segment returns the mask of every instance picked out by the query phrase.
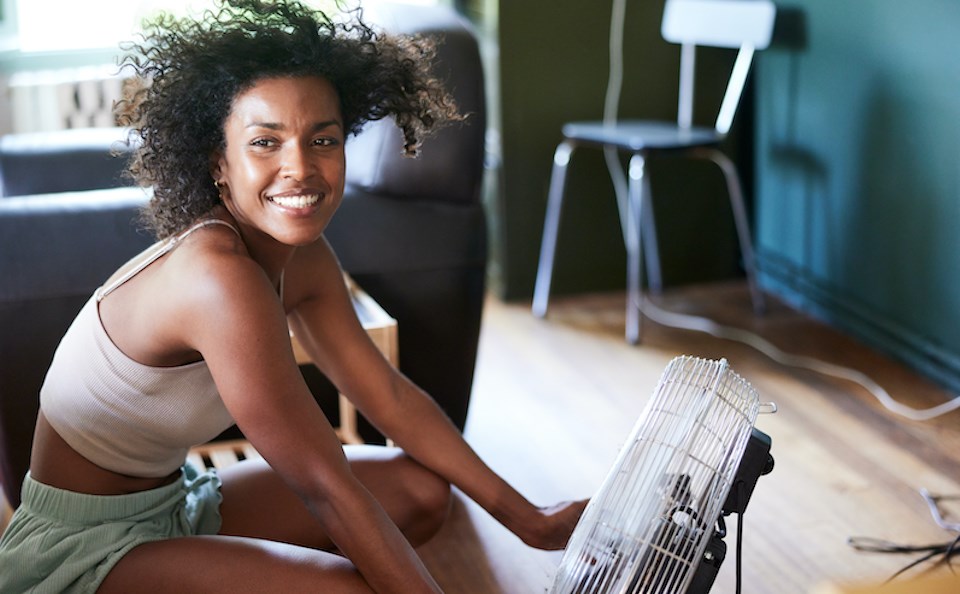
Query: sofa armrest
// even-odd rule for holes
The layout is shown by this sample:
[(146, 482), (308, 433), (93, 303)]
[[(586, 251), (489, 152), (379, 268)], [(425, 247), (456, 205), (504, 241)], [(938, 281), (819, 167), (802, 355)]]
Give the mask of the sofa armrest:
[(7, 499), (15, 506), (19, 501), (19, 487), (28, 467), (33, 431), (39, 405), (39, 391), (56, 347), (80, 308), (93, 292), (116, 268), (151, 244), (153, 238), (134, 223), (139, 211), (148, 199), (147, 193), (139, 187), (0, 199), (0, 365), (0, 477)]
[(14, 197), (0, 199), (0, 277), (0, 303), (65, 295), (89, 294), (122, 263), (152, 243), (152, 238), (146, 230), (139, 229), (136, 221), (139, 212), (149, 199), (148, 193), (137, 186), (113, 189)]

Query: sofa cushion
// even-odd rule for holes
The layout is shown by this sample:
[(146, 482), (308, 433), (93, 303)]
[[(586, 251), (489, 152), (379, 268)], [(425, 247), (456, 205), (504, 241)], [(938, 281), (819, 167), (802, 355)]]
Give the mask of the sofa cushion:
[(483, 71), (476, 37), (468, 22), (449, 7), (400, 6), (383, 4), (364, 12), (365, 16), (390, 33), (432, 36), (438, 38), (436, 76), (444, 82), (456, 101), (461, 113), (469, 115), (464, 122), (451, 124), (425, 140), (420, 158), (413, 159), (402, 156), (402, 136), (391, 118), (367, 124), (361, 134), (347, 142), (347, 181), (354, 186), (392, 198), (442, 201), (464, 204), (479, 203), (484, 159), (484, 140), (486, 131)]
[(368, 192), (357, 187), (347, 186), (341, 206), (331, 221), (325, 233), (345, 270), (354, 275), (391, 272), (436, 270), (469, 267), (484, 268), (486, 261), (486, 222), (482, 204), (460, 204), (440, 201), (414, 200), (399, 201), (391, 197)]
[[(131, 148), (125, 144), (126, 128), (112, 128), (90, 128), (11, 134), (0, 137), (0, 196), (15, 196), (131, 186), (133, 182), (124, 175)], [(119, 151), (119, 155), (110, 154), (112, 150)]]

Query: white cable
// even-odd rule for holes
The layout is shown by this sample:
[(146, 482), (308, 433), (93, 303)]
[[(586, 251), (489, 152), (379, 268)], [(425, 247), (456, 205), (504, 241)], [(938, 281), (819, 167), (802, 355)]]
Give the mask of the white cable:
[(948, 401), (927, 409), (914, 409), (893, 399), (886, 390), (864, 373), (848, 368), (809, 357), (786, 353), (764, 339), (746, 330), (721, 325), (707, 318), (672, 312), (662, 309), (646, 298), (642, 298), (640, 308), (644, 315), (658, 324), (672, 328), (692, 330), (706, 333), (719, 338), (730, 340), (752, 347), (774, 361), (787, 366), (806, 369), (828, 376), (849, 381), (862, 387), (872, 394), (883, 406), (892, 412), (913, 421), (927, 421), (960, 408), (960, 397), (955, 397)]
[[(626, 0), (613, 0), (609, 39), (609, 74), (603, 113), (603, 122), (605, 126), (615, 125), (618, 117), (619, 103), (623, 80), (623, 43)], [(628, 199), (628, 187), (625, 174), (619, 160), (618, 150), (614, 147), (605, 147), (603, 153), (614, 188), (620, 215), (621, 229), (625, 242), (627, 237), (627, 225), (629, 220)]]

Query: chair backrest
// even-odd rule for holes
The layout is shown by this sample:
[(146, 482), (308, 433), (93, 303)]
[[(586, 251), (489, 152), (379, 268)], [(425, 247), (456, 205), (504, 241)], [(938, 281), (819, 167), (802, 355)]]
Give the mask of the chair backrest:
[(664, 10), (661, 33), (665, 40), (681, 45), (680, 83), (678, 111), (678, 124), (683, 127), (691, 127), (692, 121), (695, 54), (695, 49), (697, 45), (740, 49), (724, 97), (715, 126), (718, 132), (725, 134), (729, 131), (752, 60), (754, 51), (766, 48), (770, 43), (776, 11), (774, 4), (768, 0), (667, 0)]

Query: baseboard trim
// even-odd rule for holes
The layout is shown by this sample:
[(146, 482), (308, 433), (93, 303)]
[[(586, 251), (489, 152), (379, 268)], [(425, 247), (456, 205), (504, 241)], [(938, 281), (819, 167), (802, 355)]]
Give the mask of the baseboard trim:
[(791, 305), (844, 331), (874, 348), (906, 364), (924, 376), (952, 391), (960, 391), (960, 353), (947, 351), (913, 331), (886, 319), (868, 305), (849, 298), (824, 281), (813, 277), (807, 272), (783, 257), (767, 252), (758, 255), (759, 279), (763, 289), (776, 295)]

